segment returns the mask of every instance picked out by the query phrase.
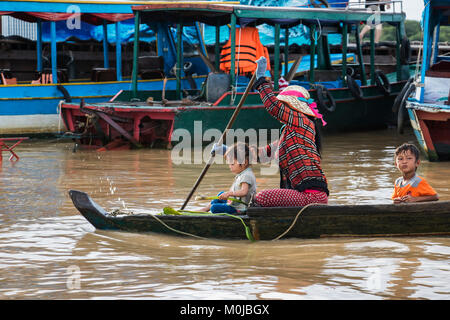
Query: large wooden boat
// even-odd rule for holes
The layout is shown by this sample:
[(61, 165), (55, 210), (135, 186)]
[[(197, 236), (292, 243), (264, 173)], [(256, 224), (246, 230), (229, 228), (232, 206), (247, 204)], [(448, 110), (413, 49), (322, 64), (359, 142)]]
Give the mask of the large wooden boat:
[[(450, 160), (450, 57), (443, 55), (439, 56), (439, 41), (440, 27), (444, 25), (449, 25), (450, 11), (450, 1), (430, 0), (432, 1), (425, 1), (424, 20), (423, 59), (421, 66), (421, 73), (415, 81), (408, 84), (408, 88), (404, 90), (404, 103), (401, 107), (406, 106), (406, 109), (400, 109), (399, 116), (406, 110), (413, 128), (418, 143), (428, 160), (433, 161), (446, 161)], [(414, 97), (408, 98), (412, 93)]]
[[(69, 194), (77, 210), (96, 228), (102, 230), (119, 230), (131, 232), (148, 232), (173, 235), (192, 235), (204, 238), (229, 239), (243, 239), (252, 238), (256, 240), (272, 240), (280, 237), (285, 238), (352, 237), (450, 235), (450, 201), (404, 204), (354, 205), (314, 205), (302, 208), (298, 207), (281, 208), (249, 207), (245, 215), (236, 216), (213, 214), (181, 215), (147, 214), (139, 214), (133, 215), (109, 213), (83, 192), (70, 189)], [(250, 235), (245, 232), (247, 227)]]
[[(265, 25), (274, 30), (273, 78), (275, 91), (277, 91), (282, 47), (280, 40), (282, 28), (286, 33), (284, 43), (284, 61), (293, 61), (289, 56), (289, 28), (302, 24), (309, 27), (311, 42), (309, 57), (310, 65), (308, 70), (298, 70), (298, 64), (289, 69), (289, 64), (284, 64), (284, 76), (295, 74), (291, 83), (305, 86), (316, 101), (328, 124), (323, 129), (330, 132), (364, 130), (386, 127), (393, 118), (392, 105), (396, 96), (407, 82), (402, 78), (403, 70), (410, 63), (401, 54), (407, 52), (405, 48), (404, 12), (380, 12), (380, 22), (387, 22), (398, 28), (396, 77), (396, 81), (389, 83), (384, 74), (376, 70), (374, 34), (371, 35), (371, 47), (370, 70), (366, 70), (357, 33), (356, 37), (358, 62), (349, 60), (347, 41), (353, 27), (369, 19), (372, 15), (364, 9), (345, 10), (334, 8), (262, 7), (243, 5), (174, 2), (170, 3), (157, 3), (133, 7), (136, 27), (143, 23), (160, 27), (177, 25), (177, 36), (167, 43), (158, 47), (161, 52), (170, 47), (177, 47), (176, 76), (178, 80), (176, 90), (148, 91), (137, 86), (140, 70), (138, 66), (139, 49), (137, 45), (139, 38), (136, 32), (132, 88), (121, 92), (111, 101), (103, 103), (61, 103), (62, 117), (67, 129), (76, 137), (79, 145), (108, 148), (122, 140), (133, 146), (153, 146), (156, 141), (168, 146), (175, 142), (173, 133), (180, 128), (192, 137), (204, 134), (209, 128), (222, 131), (238, 103), (250, 78), (235, 73), (237, 56), (235, 48), (240, 40), (236, 36), (237, 26), (252, 26)], [(215, 27), (216, 31), (215, 55), (213, 61), (203, 60), (211, 71), (220, 69), (220, 26), (230, 25), (231, 61), (230, 74), (210, 72), (203, 86), (204, 91), (196, 90), (180, 82), (184, 71), (186, 55), (182, 48), (187, 45), (180, 38), (184, 28), (198, 22)], [(241, 130), (277, 129), (281, 125), (266, 112), (257, 93), (250, 93), (235, 124)], [(332, 65), (327, 36), (330, 32), (342, 34), (343, 43), (341, 64)], [(359, 80), (351, 76), (355, 70), (359, 75)], [(201, 122), (200, 128), (195, 124)]]
[[(35, 56), (34, 60), (21, 51), (8, 52), (8, 46), (2, 45), (0, 49), (4, 53), (0, 62), (0, 135), (58, 134), (65, 131), (60, 116), (59, 102), (63, 100), (67, 102), (80, 102), (82, 98), (87, 102), (93, 103), (109, 100), (122, 90), (131, 88), (131, 76), (123, 74), (121, 37), (115, 37), (115, 60), (115, 65), (110, 65), (107, 25), (114, 25), (115, 33), (119, 35), (125, 21), (133, 20), (132, 5), (146, 3), (142, 1), (107, 1), (100, 0), (76, 1), (22, 0), (16, 1), (0, 1), (0, 17), (9, 16), (27, 22), (31, 22), (36, 29)], [(70, 68), (80, 63), (89, 64), (85, 57), (80, 62), (75, 54), (71, 54), (69, 59), (67, 51), (61, 50), (62, 42), (57, 38), (60, 31), (75, 34), (86, 31), (81, 29), (88, 26), (103, 26), (103, 60), (101, 65), (92, 65), (90, 77), (71, 77)], [(156, 78), (150, 73), (138, 80), (142, 90), (161, 90), (164, 84), (167, 90), (176, 88), (174, 75), (169, 75), (166, 84), (160, 76)], [(196, 75), (190, 81), (199, 87), (206, 77), (208, 69), (196, 70)], [(50, 42), (45, 44), (43, 36), (46, 25), (50, 25)], [(28, 63), (17, 64), (16, 59), (20, 57)], [(7, 57), (14, 54), (14, 60)], [(181, 82), (189, 81), (185, 77)], [(27, 74), (27, 79), (20, 78)]]

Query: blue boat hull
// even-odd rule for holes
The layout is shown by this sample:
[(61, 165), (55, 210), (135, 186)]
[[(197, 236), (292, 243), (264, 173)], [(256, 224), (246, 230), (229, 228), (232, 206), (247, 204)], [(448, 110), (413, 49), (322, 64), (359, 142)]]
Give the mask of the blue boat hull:
[[(103, 102), (108, 101), (122, 90), (131, 90), (131, 81), (115, 81), (113, 82), (84, 82), (56, 84), (24, 84), (0, 86), (0, 135), (7, 135), (57, 134), (66, 129), (60, 119), (59, 105), (60, 101), (70, 98), (74, 102), (79, 102), (82, 98), (88, 103)], [(138, 90), (162, 90), (163, 86), (163, 80), (143, 80), (138, 83)], [(168, 79), (166, 86), (167, 90), (176, 90), (176, 83), (175, 79)], [(198, 88), (199, 88), (206, 77), (198, 77), (194, 79)], [(187, 80), (182, 80), (182, 88), (191, 89)]]

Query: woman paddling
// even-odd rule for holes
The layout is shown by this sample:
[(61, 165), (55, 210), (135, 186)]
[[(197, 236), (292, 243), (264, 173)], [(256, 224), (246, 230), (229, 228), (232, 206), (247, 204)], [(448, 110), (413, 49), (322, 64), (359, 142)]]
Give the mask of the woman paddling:
[(263, 190), (255, 195), (254, 200), (255, 205), (268, 207), (283, 206), (304, 206), (310, 203), (327, 203), (329, 192), (326, 178), (321, 166), (320, 143), (320, 135), (316, 124), (320, 119), (323, 125), (326, 124), (306, 89), (300, 86), (289, 86), (283, 90), (276, 97), (271, 88), (270, 83), (266, 81), (264, 75), (266, 71), (266, 59), (262, 57), (257, 60), (256, 80), (254, 87), (259, 93), (266, 110), (275, 118), (284, 124), (280, 138), (278, 142), (259, 149), (259, 155), (263, 151), (268, 158), (278, 157), (281, 179), (280, 189)]

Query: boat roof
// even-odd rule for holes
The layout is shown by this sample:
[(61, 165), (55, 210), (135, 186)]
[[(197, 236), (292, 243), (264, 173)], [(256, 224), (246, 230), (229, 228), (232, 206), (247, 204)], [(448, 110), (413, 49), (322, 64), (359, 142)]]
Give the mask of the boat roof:
[(434, 7), (435, 6), (443, 6), (450, 7), (450, 0), (424, 0), (424, 5), (430, 5)]
[[(300, 24), (309, 25), (307, 24), (335, 25), (345, 22), (351, 24), (358, 24), (362, 21), (366, 21), (374, 14), (364, 9), (352, 9), (346, 10), (331, 8), (313, 8), (289, 6), (282, 7), (258, 6), (229, 4), (193, 3), (164, 2), (141, 5), (132, 7), (133, 11), (139, 12), (143, 23), (162, 22), (166, 22), (170, 21), (174, 23), (191, 24), (195, 22), (202, 22), (211, 25), (223, 25), (231, 23), (231, 16), (234, 14), (239, 25), (246, 25), (252, 23), (257, 25), (265, 23), (272, 25), (279, 24), (283, 27), (290, 27)], [(405, 19), (405, 13), (400, 13), (380, 12), (380, 22), (399, 23)]]
[(440, 25), (450, 25), (450, 0), (424, 0), (425, 4), (425, 6), (429, 5), (431, 10), (430, 15), (436, 19), (438, 19)]
[(29, 22), (46, 21), (57, 21), (66, 20), (74, 17), (74, 15), (79, 15), (82, 21), (95, 25), (100, 25), (104, 21), (111, 23), (130, 19), (134, 17), (131, 7), (134, 4), (143, 2), (135, 1), (122, 1), (90, 0), (79, 0), (75, 1), (71, 0), (52, 1), (48, 0), (20, 0), (18, 1), (0, 1), (0, 16), (4, 15), (8, 15), (21, 20)]
[[(67, 20), (73, 17), (74, 13), (55, 13), (33, 12), (18, 12), (0, 11), (0, 16), (6, 15), (25, 21), (29, 22), (46, 21), (58, 21)], [(134, 17), (133, 13), (129, 14), (109, 13), (80, 13), (80, 19), (83, 21), (93, 25), (102, 25), (104, 20), (108, 23), (112, 23), (126, 20), (130, 19)]]

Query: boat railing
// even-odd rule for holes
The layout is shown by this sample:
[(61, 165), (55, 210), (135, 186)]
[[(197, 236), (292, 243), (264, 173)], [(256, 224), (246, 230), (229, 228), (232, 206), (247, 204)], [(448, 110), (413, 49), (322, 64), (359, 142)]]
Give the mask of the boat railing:
[(347, 8), (345, 9), (350, 10), (372, 10), (370, 6), (374, 6), (376, 8), (381, 8), (378, 6), (383, 5), (390, 5), (391, 7), (388, 12), (394, 13), (403, 13), (403, 1), (401, 0), (397, 0), (375, 1), (369, 1), (359, 0), (356, 2), (349, 2)]

